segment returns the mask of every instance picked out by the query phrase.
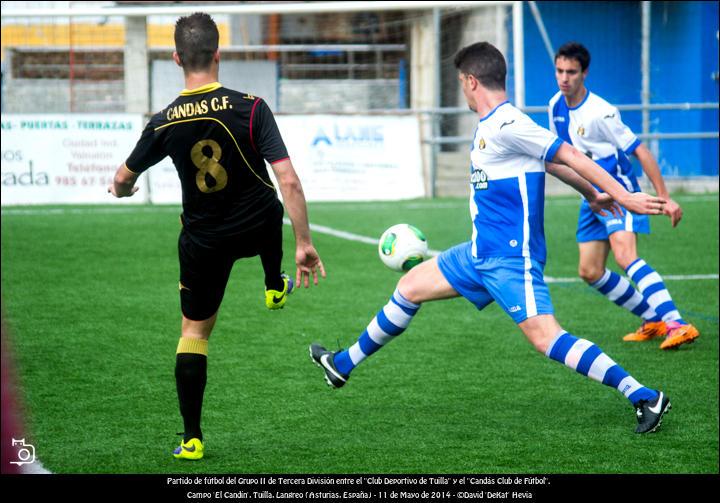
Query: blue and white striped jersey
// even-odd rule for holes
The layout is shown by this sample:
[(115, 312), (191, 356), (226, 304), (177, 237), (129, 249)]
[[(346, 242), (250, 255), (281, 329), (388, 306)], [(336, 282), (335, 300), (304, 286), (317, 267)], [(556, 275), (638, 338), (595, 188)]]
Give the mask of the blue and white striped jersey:
[(600, 97), (588, 90), (585, 98), (577, 107), (569, 108), (560, 91), (551, 98), (548, 109), (550, 130), (585, 154), (602, 167), (629, 192), (639, 192), (640, 188), (628, 156), (634, 152), (640, 141), (622, 121), (618, 109)]
[(507, 101), (499, 105), (479, 121), (474, 137), (471, 150), (470, 182), (470, 213), (473, 226), (472, 243), (472, 257), (526, 257), (545, 263), (546, 256), (544, 229), (544, 210), (545, 160), (552, 160), (563, 141), (555, 135), (538, 125)]

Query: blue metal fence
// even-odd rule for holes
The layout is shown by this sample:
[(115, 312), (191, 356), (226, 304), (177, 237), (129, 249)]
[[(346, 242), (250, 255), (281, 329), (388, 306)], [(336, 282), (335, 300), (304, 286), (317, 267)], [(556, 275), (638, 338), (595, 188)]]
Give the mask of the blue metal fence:
[[(536, 3), (555, 51), (564, 42), (574, 40), (582, 43), (591, 51), (592, 59), (586, 84), (589, 89), (616, 105), (641, 103), (641, 2), (569, 2), (549, 1)], [(650, 103), (679, 103), (718, 102), (718, 2), (651, 2), (650, 71)], [(667, 176), (718, 176), (718, 141), (717, 137), (706, 139), (674, 140), (652, 140), (663, 174)], [(524, 7), (526, 99), (527, 106), (546, 105), (549, 98), (557, 92), (553, 67), (527, 2)], [(718, 109), (679, 111), (651, 111), (650, 116), (650, 133), (705, 132), (718, 130)], [(622, 112), (624, 122), (637, 134), (642, 133), (642, 114), (639, 110)], [(532, 117), (539, 123), (547, 126), (547, 114), (535, 113)]]

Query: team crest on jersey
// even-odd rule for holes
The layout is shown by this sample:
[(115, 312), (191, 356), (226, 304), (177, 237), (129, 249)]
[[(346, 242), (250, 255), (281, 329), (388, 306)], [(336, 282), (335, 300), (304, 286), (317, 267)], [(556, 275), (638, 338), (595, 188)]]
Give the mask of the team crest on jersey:
[(478, 147), (480, 150), (485, 149), (486, 145), (486, 144), (483, 138), (481, 136), (480, 140), (479, 138)]
[(579, 126), (578, 131), (577, 129), (577, 134), (582, 137), (583, 136), (585, 135), (585, 130), (583, 126)]
[(488, 187), (488, 179), (487, 175), (483, 170), (478, 168), (474, 168), (471, 177), (470, 181), (475, 190), (486, 190)]

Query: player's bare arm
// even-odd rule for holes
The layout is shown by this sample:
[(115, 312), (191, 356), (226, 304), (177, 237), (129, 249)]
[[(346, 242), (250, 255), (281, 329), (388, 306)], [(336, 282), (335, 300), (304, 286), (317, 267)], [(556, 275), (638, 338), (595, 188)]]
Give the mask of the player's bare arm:
[(641, 165), (644, 172), (653, 186), (657, 195), (663, 198), (667, 201), (664, 207), (664, 214), (670, 218), (673, 227), (677, 226), (683, 215), (683, 211), (679, 204), (670, 198), (658, 165), (653, 155), (645, 145), (640, 144), (633, 153), (637, 158)]
[(629, 193), (602, 168), (569, 144), (563, 143), (554, 157), (553, 162), (563, 164), (571, 168), (585, 179), (601, 188), (626, 209), (633, 212), (643, 214), (663, 214), (666, 200), (660, 197), (649, 195), (641, 192)]
[(326, 277), (324, 266), (312, 243), (308, 220), (306, 203), (302, 186), (290, 160), (289, 159), (271, 164), (280, 189), (285, 207), (292, 223), (296, 244), (296, 252), (295, 256), (296, 266), (296, 285), (304, 284), (305, 288), (309, 287), (309, 279), (312, 275), (314, 285), (318, 285), (318, 270), (322, 278)]
[(117, 170), (113, 180), (113, 184), (108, 187), (107, 192), (118, 198), (129, 197), (136, 193), (139, 188), (135, 186), (137, 180), (139, 175), (130, 171), (124, 163)]
[(617, 216), (622, 216), (622, 210), (609, 194), (605, 193), (600, 193), (587, 181), (570, 168), (561, 164), (550, 162), (545, 163), (547, 172), (573, 188), (585, 198), (593, 211), (605, 217), (608, 211)]

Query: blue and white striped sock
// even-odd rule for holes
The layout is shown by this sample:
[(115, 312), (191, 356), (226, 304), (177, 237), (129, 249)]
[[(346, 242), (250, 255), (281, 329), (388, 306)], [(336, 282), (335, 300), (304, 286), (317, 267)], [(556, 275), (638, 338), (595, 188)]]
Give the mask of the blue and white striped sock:
[(649, 304), (645, 300), (642, 294), (636, 290), (628, 280), (616, 273), (606, 268), (603, 276), (598, 280), (590, 285), (601, 293), (617, 305), (626, 309), (632, 313), (646, 321), (659, 321), (662, 319)]
[(357, 342), (348, 349), (337, 353), (334, 357), (334, 364), (338, 371), (347, 376), (361, 362), (404, 331), (420, 307), (420, 305), (411, 302), (404, 298), (397, 288), (389, 301), (376, 315), (359, 338)]
[(653, 400), (658, 395), (657, 391), (643, 386), (610, 358), (598, 347), (591, 342), (584, 339), (580, 339), (562, 330), (548, 348), (545, 354), (550, 358), (559, 362), (594, 380), (615, 388), (619, 391), (635, 405), (639, 400)]
[(654, 310), (663, 321), (676, 321), (685, 324), (669, 293), (664, 284), (662, 277), (642, 259), (639, 258), (626, 268), (626, 273), (635, 283), (642, 294), (645, 300)]

